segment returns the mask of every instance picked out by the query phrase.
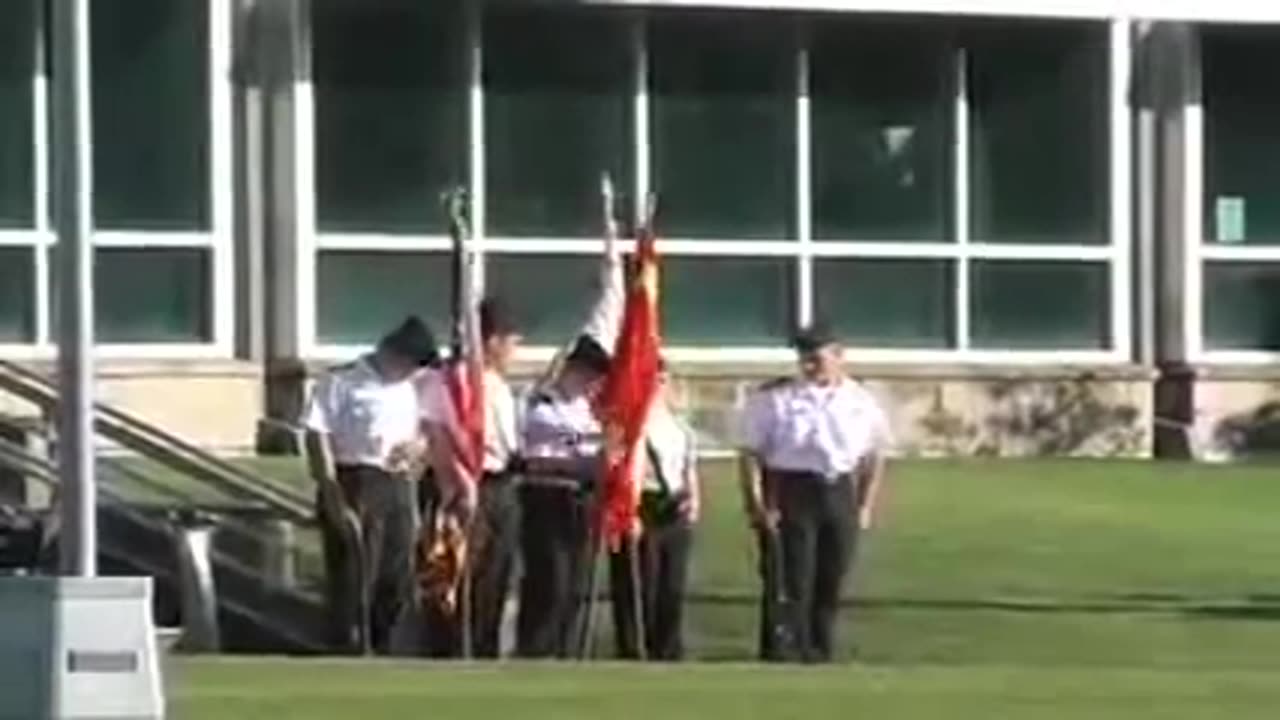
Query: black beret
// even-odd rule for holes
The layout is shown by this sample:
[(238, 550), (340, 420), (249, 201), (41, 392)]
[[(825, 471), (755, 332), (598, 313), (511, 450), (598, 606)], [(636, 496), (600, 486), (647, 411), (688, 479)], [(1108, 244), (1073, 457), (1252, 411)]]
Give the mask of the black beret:
[(793, 338), (792, 344), (795, 349), (802, 353), (811, 353), (836, 342), (836, 337), (829, 326), (825, 322), (816, 321), (799, 329)]
[(409, 359), (419, 366), (435, 365), (438, 361), (439, 355), (434, 336), (429, 327), (418, 316), (409, 316), (377, 344), (380, 350), (393, 353)]
[(608, 372), (610, 365), (610, 357), (607, 351), (594, 339), (588, 335), (581, 335), (577, 339), (565, 359), (566, 364), (576, 365), (596, 373), (603, 374)]

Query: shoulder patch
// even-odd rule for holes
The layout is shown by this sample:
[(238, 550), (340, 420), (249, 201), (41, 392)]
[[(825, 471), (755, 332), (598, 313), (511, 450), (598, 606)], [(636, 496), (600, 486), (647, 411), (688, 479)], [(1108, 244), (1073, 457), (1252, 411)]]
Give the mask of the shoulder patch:
[(758, 385), (756, 389), (760, 391), (770, 391), (782, 388), (790, 383), (792, 378), (785, 376), (780, 376), (766, 381)]
[(321, 374), (326, 375), (335, 376), (351, 372), (357, 368), (359, 362), (354, 360), (327, 367)]

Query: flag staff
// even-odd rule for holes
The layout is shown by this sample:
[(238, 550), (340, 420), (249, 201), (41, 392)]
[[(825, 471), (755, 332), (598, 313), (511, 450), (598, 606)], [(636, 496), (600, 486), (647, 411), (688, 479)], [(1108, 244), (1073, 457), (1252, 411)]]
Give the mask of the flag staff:
[[(599, 563), (603, 553), (602, 531), (600, 519), (600, 510), (603, 506), (603, 489), (598, 484), (593, 488), (592, 502), (588, 517), (588, 543), (586, 581), (583, 600), (585, 604), (577, 650), (578, 658), (585, 659), (591, 655), (596, 622)], [(606, 255), (612, 257), (617, 250), (616, 196), (611, 175), (606, 170), (601, 177), (602, 222), (604, 233)]]
[(58, 244), (59, 298), (58, 379), (60, 394), (58, 409), (58, 470), (63, 495), (59, 569), (62, 575), (90, 578), (97, 576), (96, 527), (96, 484), (93, 441), (94, 365), (92, 352), (94, 341), (93, 295), (92, 204), (93, 193), (89, 17), (89, 0), (56, 0), (52, 5), (53, 96), (52, 100), (56, 222)]

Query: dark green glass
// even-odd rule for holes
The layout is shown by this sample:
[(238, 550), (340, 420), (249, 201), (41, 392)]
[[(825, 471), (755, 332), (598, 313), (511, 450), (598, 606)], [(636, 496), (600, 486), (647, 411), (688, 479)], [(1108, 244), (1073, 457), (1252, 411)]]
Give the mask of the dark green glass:
[(197, 0), (95, 0), (91, 4), (94, 137), (95, 214), (98, 228), (121, 230), (207, 230), (211, 228), (209, 55), (208, 4)]
[(1059, 350), (1088, 350), (1105, 349), (1109, 344), (1109, 268), (1105, 262), (981, 260), (971, 264), (971, 330), (973, 347), (985, 349)]
[(0, 228), (30, 228), (34, 223), (33, 155), (34, 151), (33, 120), (33, 75), (35, 27), (35, 0), (7, 0), (0, 3)]
[(662, 231), (669, 237), (735, 239), (789, 239), (795, 237), (795, 90), (794, 30), (788, 19), (762, 14), (724, 12), (712, 14), (663, 14), (650, 20), (651, 117), (653, 184), (660, 197)]
[(416, 314), (429, 324), (441, 344), (448, 342), (451, 305), (451, 266), (449, 254), (440, 253), (380, 252), (370, 251), (321, 251), (317, 257), (316, 302), (317, 341), (326, 344), (373, 344), (408, 315)]
[(633, 65), (626, 15), (577, 9), (494, 7), (486, 14), (484, 28), (484, 58), (487, 208), (487, 232), (492, 237), (597, 237), (601, 234), (600, 179), (602, 171), (610, 172), (620, 196), (631, 186), (634, 145), (632, 130)]
[(971, 130), (970, 164), (972, 235), (974, 242), (1102, 244), (1109, 242), (1108, 83), (1108, 30), (1105, 23), (1054, 23), (996, 23), (966, 36)]
[(953, 191), (950, 160), (951, 120), (950, 46), (945, 35), (926, 24), (858, 20), (822, 22), (813, 33), (810, 50), (812, 152), (813, 234), (816, 239), (887, 241), (942, 241), (948, 239)]
[(1275, 81), (1275, 68), (1280, 66), (1280, 33), (1274, 28), (1204, 28), (1202, 39), (1205, 150), (1205, 237), (1207, 242), (1261, 245), (1280, 244), (1280, 184), (1277, 180), (1277, 170), (1280, 166), (1280, 94)]
[(363, 0), (313, 0), (312, 5), (313, 58), (312, 64), (315, 104), (315, 155), (317, 224), (321, 232), (382, 233), (444, 233), (448, 225), (439, 208), (439, 194), (447, 188), (467, 182), (466, 160), (468, 153), (464, 18), (453, 0), (394, 0), (374, 3)]
[(833, 326), (845, 342), (857, 346), (875, 348), (947, 348), (953, 346), (954, 286), (954, 264), (951, 260), (881, 259), (816, 259), (814, 270), (815, 314)]

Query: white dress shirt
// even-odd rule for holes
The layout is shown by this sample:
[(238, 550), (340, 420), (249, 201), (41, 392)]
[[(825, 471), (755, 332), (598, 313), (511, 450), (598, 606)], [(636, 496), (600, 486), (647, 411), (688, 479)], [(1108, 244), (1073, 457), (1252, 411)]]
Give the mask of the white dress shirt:
[(852, 472), (863, 458), (873, 453), (887, 450), (892, 440), (887, 418), (878, 402), (860, 383), (846, 379), (827, 386), (801, 380), (794, 380), (770, 386), (755, 393), (748, 401), (742, 413), (742, 446), (761, 458), (766, 467), (775, 470), (815, 473), (829, 479)]
[[(514, 395), (506, 379), (493, 370), (486, 370), (484, 375), (485, 413), (485, 444), (484, 471), (499, 472), (507, 468), (517, 448), (516, 409)], [(422, 373), (417, 382), (422, 421), (451, 424), (455, 422), (453, 405), (449, 398), (445, 373), (439, 369)]]
[[(685, 491), (689, 475), (696, 462), (696, 440), (692, 429), (672, 412), (665, 403), (659, 402), (654, 408), (649, 419), (644, 450), (648, 459), (643, 487), (644, 492), (660, 492), (664, 489), (674, 495)], [(662, 475), (660, 480), (654, 470), (654, 459)]]
[(566, 398), (553, 388), (533, 392), (526, 401), (525, 410), (520, 420), (520, 449), (525, 458), (566, 459), (584, 459), (598, 457), (602, 446), (602, 430), (587, 397)]
[(415, 441), (418, 436), (418, 399), (413, 383), (409, 379), (393, 382), (386, 382), (373, 365), (372, 357), (366, 356), (350, 364), (329, 371), (318, 380), (304, 413), (302, 424), (309, 429), (330, 435), (332, 442), (335, 462), (344, 465), (362, 465), (385, 467), (391, 450), (398, 445)]

